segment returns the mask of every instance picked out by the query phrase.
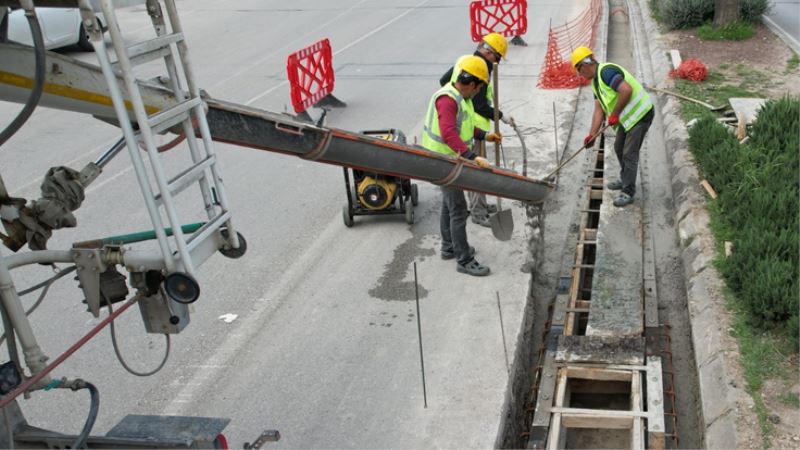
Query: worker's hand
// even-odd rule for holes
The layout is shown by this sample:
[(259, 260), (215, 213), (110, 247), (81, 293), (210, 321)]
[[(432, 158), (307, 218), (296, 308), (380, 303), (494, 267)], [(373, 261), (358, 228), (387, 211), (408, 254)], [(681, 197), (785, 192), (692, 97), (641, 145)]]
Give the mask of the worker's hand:
[(584, 139), (584, 147), (592, 147), (594, 143), (595, 137), (593, 134), (588, 134)]
[(503, 115), (501, 119), (502, 122), (510, 126), (515, 126), (515, 122), (513, 117), (508, 115)]
[(501, 142), (503, 138), (503, 137), (501, 133), (497, 132), (498, 133), (490, 133), (486, 134), (485, 139), (488, 142)]
[(478, 156), (473, 160), (480, 168), (485, 169), (490, 169), (491, 165), (489, 161), (485, 158)]
[(608, 118), (607, 122), (609, 126), (614, 126), (619, 124), (619, 116), (615, 114), (611, 114)]

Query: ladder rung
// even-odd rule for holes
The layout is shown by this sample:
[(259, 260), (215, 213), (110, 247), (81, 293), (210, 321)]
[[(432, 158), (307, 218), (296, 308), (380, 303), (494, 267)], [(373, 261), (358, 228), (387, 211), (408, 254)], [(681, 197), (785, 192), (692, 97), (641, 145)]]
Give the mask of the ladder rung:
[(132, 65), (140, 65), (158, 58), (163, 57), (170, 53), (170, 45), (184, 40), (183, 33), (175, 33), (161, 36), (129, 46), (127, 52)]
[(201, 97), (196, 97), (179, 103), (167, 109), (161, 111), (149, 117), (148, 123), (154, 133), (159, 133), (188, 118), (191, 109), (201, 104)]
[(187, 247), (190, 252), (207, 238), (212, 233), (218, 229), (232, 217), (229, 211), (224, 211), (213, 219), (206, 223), (191, 236), (187, 241)]
[[(217, 161), (214, 155), (210, 155), (204, 159), (188, 168), (171, 179), (168, 183), (168, 189), (171, 195), (176, 195), (201, 178), (207, 169)], [(154, 199), (158, 205), (162, 200), (162, 194), (157, 194)]]

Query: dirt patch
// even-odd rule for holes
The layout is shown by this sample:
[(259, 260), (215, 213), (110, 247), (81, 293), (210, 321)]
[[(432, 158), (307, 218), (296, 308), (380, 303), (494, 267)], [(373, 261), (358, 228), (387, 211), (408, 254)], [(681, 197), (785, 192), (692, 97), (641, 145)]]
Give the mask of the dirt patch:
[[(800, 95), (800, 70), (796, 67), (790, 69), (786, 63), (795, 55), (792, 50), (776, 35), (764, 25), (756, 25), (755, 29), (756, 33), (752, 38), (741, 41), (708, 41), (699, 39), (695, 29), (670, 31), (664, 34), (670, 48), (679, 50), (682, 59), (696, 58), (703, 62), (708, 68), (725, 74), (727, 78), (746, 83), (760, 84), (752, 87), (770, 97), (779, 97), (787, 93), (795, 96)], [(762, 72), (766, 77), (753, 76), (754, 72)]]

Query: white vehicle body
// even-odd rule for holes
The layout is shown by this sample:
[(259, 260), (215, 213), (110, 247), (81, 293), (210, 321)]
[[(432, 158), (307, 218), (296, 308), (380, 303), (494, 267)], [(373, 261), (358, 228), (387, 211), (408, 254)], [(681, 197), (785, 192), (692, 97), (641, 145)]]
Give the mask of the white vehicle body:
[[(80, 13), (78, 8), (37, 8), (36, 13), (41, 26), (46, 49), (53, 49), (77, 45), (83, 50), (90, 52), (91, 48), (82, 25)], [(8, 39), (12, 41), (27, 45), (34, 45), (28, 22), (23, 9), (16, 9), (8, 13)], [(98, 13), (102, 23), (103, 21), (102, 14)]]

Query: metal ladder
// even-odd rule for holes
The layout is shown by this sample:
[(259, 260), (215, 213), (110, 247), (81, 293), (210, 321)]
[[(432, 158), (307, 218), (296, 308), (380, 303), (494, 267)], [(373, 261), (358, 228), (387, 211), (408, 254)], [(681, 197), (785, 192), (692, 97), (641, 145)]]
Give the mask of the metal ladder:
[[(217, 243), (215, 249), (240, 249), (240, 239), (233, 226), (226, 191), (222, 181), (199, 89), (189, 62), (187, 46), (174, 0), (146, 0), (146, 9), (151, 18), (157, 37), (143, 42), (126, 45), (120, 29), (113, 0), (99, 0), (117, 62), (111, 62), (102, 33), (98, 26), (89, 0), (79, 0), (84, 25), (89, 34), (105, 78), (156, 236), (167, 274), (181, 272), (194, 276), (197, 268), (202, 262), (193, 261), (193, 252), (209, 240)], [(146, 107), (134, 73), (134, 67), (162, 58), (166, 66), (169, 83), (176, 101), (174, 106), (158, 111)], [(192, 164), (172, 178), (167, 178), (155, 138), (156, 134), (177, 126), (182, 128), (191, 156)], [(199, 184), (208, 220), (204, 225), (189, 235), (183, 232), (175, 207), (178, 194), (195, 183)], [(172, 231), (172, 240), (168, 237), (161, 214), (162, 206)], [(141, 142), (149, 158), (150, 168), (146, 167), (139, 146)], [(129, 99), (127, 103), (117, 75), (122, 78)], [(156, 191), (151, 188), (151, 179), (155, 179)], [(195, 135), (195, 126), (199, 132), (200, 140)], [(138, 131), (132, 125), (138, 123)]]

